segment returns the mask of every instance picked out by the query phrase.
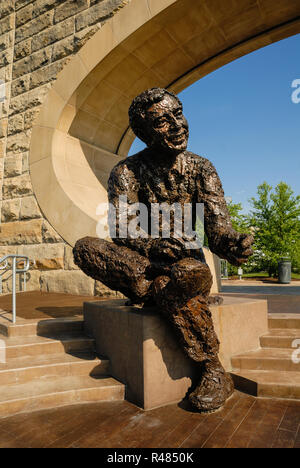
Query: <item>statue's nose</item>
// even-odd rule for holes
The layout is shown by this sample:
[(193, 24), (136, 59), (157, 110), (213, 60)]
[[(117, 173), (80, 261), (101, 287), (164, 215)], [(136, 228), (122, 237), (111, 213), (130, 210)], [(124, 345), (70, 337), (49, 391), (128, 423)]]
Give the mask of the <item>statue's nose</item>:
[(171, 120), (171, 124), (172, 128), (177, 129), (179, 129), (181, 126), (181, 120), (180, 118), (173, 115)]

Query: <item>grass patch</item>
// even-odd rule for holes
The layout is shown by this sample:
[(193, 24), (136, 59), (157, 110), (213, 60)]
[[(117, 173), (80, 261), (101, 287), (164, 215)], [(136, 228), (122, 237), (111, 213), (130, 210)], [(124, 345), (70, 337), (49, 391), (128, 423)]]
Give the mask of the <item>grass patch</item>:
[(243, 274), (243, 277), (248, 278), (252, 278), (256, 277), (267, 278), (269, 277), (269, 274), (266, 272), (256, 272), (254, 273), (247, 273)]

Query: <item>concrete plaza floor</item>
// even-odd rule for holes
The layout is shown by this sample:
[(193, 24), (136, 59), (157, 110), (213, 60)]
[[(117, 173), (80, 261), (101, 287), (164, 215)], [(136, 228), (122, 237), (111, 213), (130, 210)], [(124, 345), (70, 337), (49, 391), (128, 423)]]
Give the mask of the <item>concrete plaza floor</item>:
[(268, 301), (268, 313), (279, 313), (292, 314), (290, 313), (300, 314), (300, 282), (298, 281), (293, 282), (289, 285), (282, 285), (269, 283), (265, 283), (260, 281), (230, 281), (222, 281), (222, 294), (231, 296), (235, 296), (248, 298), (265, 299)]
[(105, 402), (61, 408), (16, 416), (0, 420), (0, 448), (148, 448), (300, 448), (300, 402), (256, 399), (250, 396), (236, 392), (221, 411), (210, 415), (195, 413), (186, 402), (145, 412), (125, 401), (119, 402)]
[[(300, 448), (300, 402), (294, 401), (255, 398), (237, 391), (221, 411), (210, 415), (195, 413), (186, 401), (181, 403), (145, 412), (126, 401), (84, 404), (18, 415), (0, 420), (0, 448), (79, 447), (120, 448), (140, 447), (151, 448), (260, 448)], [(82, 315), (82, 300), (95, 300), (91, 298), (63, 295), (51, 295), (36, 293), (18, 294), (19, 317), (23, 320), (28, 320)], [(222, 294), (243, 297), (267, 298), (270, 313), (300, 313), (300, 285), (280, 286), (246, 283), (224, 284)], [(0, 297), (0, 308), (8, 310), (10, 306), (10, 296)]]
[(239, 280), (222, 280), (222, 292), (229, 293), (249, 294), (270, 295), (277, 295), (300, 296), (300, 281), (294, 281), (287, 285), (275, 283), (261, 281)]

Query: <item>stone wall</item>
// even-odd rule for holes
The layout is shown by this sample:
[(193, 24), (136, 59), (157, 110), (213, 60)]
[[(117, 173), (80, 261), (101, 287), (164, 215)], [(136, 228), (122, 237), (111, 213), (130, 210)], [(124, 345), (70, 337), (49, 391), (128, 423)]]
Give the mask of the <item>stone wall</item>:
[[(52, 228), (41, 212), (32, 189), (28, 165), (28, 158), (32, 125), (47, 94), (58, 74), (69, 60), (104, 23), (130, 0), (0, 0), (0, 7), (0, 213), (1, 217), (0, 236), (0, 258), (7, 254), (15, 253), (27, 255), (37, 262), (27, 275), (28, 283), (28, 290), (37, 290), (53, 292), (65, 292), (86, 295), (117, 295), (100, 283), (95, 282), (78, 271), (72, 260), (72, 250)], [(11, 291), (11, 282), (7, 273), (4, 277), (3, 294)]]

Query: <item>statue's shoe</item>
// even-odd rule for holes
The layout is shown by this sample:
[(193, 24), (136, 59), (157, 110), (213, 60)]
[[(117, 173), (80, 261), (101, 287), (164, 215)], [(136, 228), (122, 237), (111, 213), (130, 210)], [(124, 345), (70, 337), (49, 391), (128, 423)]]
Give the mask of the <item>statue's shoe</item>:
[(201, 412), (207, 412), (211, 413), (217, 411), (224, 405), (226, 401), (234, 392), (234, 385), (231, 377), (228, 373), (227, 374), (218, 360), (204, 365), (204, 373), (200, 384), (189, 396), (189, 400), (193, 406)]

